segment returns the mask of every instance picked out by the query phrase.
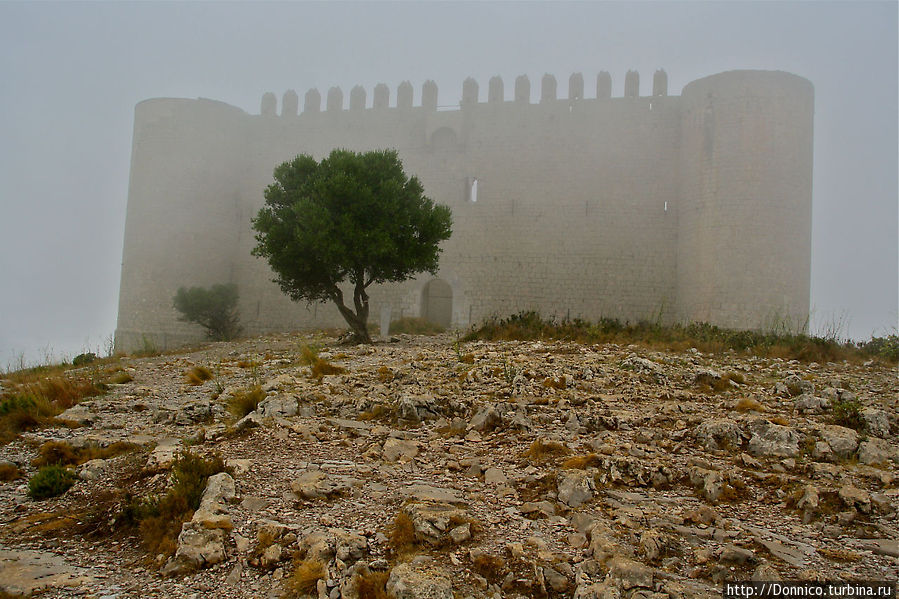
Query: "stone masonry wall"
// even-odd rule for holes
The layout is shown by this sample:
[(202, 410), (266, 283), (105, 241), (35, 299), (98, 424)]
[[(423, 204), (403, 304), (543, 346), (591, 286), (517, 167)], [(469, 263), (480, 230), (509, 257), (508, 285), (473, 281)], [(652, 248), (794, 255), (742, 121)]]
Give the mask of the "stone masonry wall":
[[(520, 78), (513, 101), (503, 101), (497, 90), (487, 94), (467, 79), (459, 109), (438, 111), (436, 84), (425, 83), (422, 106), (413, 106), (406, 83), (388, 107), (381, 87), (374, 102), (354, 87), (348, 105), (333, 88), (325, 102), (311, 90), (305, 108), (297, 115), (295, 93), (286, 93), (278, 116), (273, 95), (265, 94), (260, 116), (211, 100), (154, 99), (137, 105), (116, 343), (119, 350), (175, 346), (203, 338), (200, 327), (179, 321), (171, 303), (177, 287), (232, 282), (239, 286), (241, 320), (247, 334), (344, 324), (333, 305), (295, 305), (279, 290), (266, 263), (249, 255), (255, 243), (250, 221), (260, 207), (275, 166), (303, 152), (320, 159), (337, 146), (359, 151), (395, 147), (408, 173), (419, 176), (429, 197), (452, 208), (455, 233), (444, 245), (438, 277), (452, 288), (452, 326), (465, 327), (489, 317), (533, 309), (559, 318), (698, 319), (735, 327), (760, 327), (773, 311), (799, 319), (808, 315), (812, 93), (808, 81), (785, 73), (738, 71), (711, 76), (688, 85), (681, 97), (667, 95), (667, 77), (657, 72), (651, 97), (639, 97), (637, 73), (629, 74), (629, 98), (606, 98), (608, 75), (599, 74), (596, 98), (584, 98), (576, 77), (571, 78), (569, 98), (557, 99), (555, 79), (544, 77), (538, 103), (532, 104)], [(430, 274), (405, 283), (371, 288), (372, 319), (388, 308), (393, 317), (420, 315)], [(477, 201), (471, 201), (471, 182), (477, 179)]]

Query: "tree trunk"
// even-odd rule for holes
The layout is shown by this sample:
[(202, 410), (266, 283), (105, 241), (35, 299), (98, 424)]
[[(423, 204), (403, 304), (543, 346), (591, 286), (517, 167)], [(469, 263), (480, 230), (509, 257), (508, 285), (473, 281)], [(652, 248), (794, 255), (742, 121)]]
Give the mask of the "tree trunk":
[(335, 288), (333, 298), (339, 311), (349, 326), (356, 343), (364, 343), (368, 344), (373, 343), (368, 332), (367, 325), (369, 310), (368, 298), (363, 285), (357, 285), (354, 291), (354, 303), (356, 310), (355, 312), (344, 304), (343, 299), (343, 293), (339, 288)]

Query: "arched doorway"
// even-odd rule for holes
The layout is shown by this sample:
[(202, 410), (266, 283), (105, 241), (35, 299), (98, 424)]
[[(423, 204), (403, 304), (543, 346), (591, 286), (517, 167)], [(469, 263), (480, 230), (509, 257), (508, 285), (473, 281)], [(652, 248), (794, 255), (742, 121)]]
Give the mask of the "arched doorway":
[(447, 328), (452, 324), (452, 306), (453, 294), (451, 286), (446, 282), (440, 279), (433, 279), (424, 286), (422, 294), (421, 316), (426, 320)]

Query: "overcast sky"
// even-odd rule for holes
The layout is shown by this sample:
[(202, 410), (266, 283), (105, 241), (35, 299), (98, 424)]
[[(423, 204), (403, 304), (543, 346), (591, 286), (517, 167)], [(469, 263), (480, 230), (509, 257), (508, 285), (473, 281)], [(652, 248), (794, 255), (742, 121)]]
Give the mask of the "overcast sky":
[(543, 73), (556, 74), (563, 95), (569, 73), (582, 71), (588, 83), (600, 69), (612, 73), (614, 96), (622, 95), (625, 71), (640, 70), (642, 93), (648, 93), (654, 69), (666, 68), (672, 96), (696, 78), (732, 69), (781, 69), (811, 79), (816, 93), (811, 308), (818, 328), (843, 323), (843, 333), (859, 338), (895, 332), (897, 324), (897, 228), (897, 2), (852, 2), (462, 3), (0, 3), (0, 369), (14, 363), (23, 352), (31, 360), (105, 348), (115, 324), (135, 103), (150, 97), (210, 97), (258, 114), (261, 94), (295, 89), (301, 97), (308, 88), (340, 85), (346, 96), (353, 85), (389, 84), (393, 100), (397, 83), (409, 79), (417, 91), (426, 78), (438, 82), (441, 106), (458, 102), (465, 76), (479, 80), (483, 100), (489, 76), (502, 75), (509, 91), (516, 75), (528, 74), (535, 99)]

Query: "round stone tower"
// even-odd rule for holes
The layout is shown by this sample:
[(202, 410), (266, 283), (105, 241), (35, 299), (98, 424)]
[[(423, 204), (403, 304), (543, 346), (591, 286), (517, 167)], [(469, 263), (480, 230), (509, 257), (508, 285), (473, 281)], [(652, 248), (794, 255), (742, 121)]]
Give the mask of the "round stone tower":
[(682, 90), (681, 182), (678, 207), (677, 290), (678, 317), (682, 320), (710, 322), (725, 327), (750, 328), (786, 327), (798, 331), (808, 326), (811, 246), (813, 87), (808, 80), (788, 73), (772, 71), (731, 71), (696, 80)]

